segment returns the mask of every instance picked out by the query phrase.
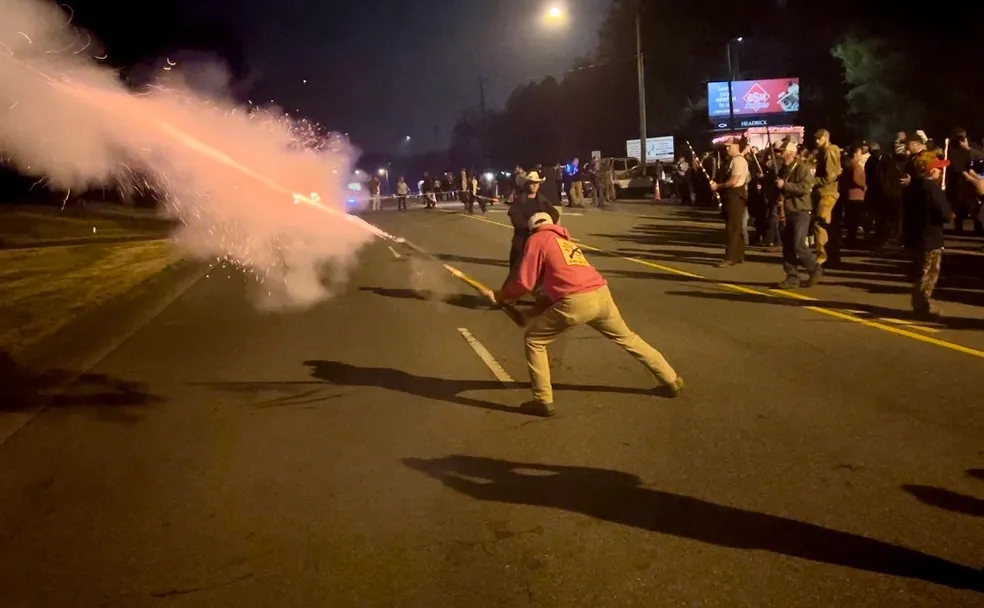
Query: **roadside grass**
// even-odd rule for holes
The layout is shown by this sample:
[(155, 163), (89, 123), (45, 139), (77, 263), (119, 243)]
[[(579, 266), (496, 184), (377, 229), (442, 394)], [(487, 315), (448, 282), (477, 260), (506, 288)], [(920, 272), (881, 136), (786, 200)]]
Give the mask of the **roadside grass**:
[(92, 244), (8, 250), (0, 250), (0, 347), (15, 356), (58, 331), (86, 312), (142, 283), (180, 259), (180, 253), (169, 240), (152, 240), (136, 243)]
[(152, 211), (141, 209), (131, 209), (118, 205), (92, 204), (83, 208), (77, 205), (68, 207), (64, 210), (57, 206), (25, 205), (0, 206), (0, 246), (25, 246), (38, 242), (95, 240), (116, 238), (163, 237), (172, 227), (173, 223), (156, 216)]

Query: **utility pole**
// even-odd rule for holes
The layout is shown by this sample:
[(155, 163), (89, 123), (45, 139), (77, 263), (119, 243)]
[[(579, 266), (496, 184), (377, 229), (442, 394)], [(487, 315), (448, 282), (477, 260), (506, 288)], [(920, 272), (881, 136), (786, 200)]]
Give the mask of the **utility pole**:
[(641, 8), (642, 0), (636, 0), (636, 14), (635, 18), (636, 34), (637, 67), (640, 143), (641, 164), (644, 168), (647, 163), (647, 138), (645, 85), (644, 66), (644, 59), (642, 51), (641, 22)]
[(732, 40), (729, 40), (726, 49), (728, 68), (728, 85), (729, 107), (729, 130), (734, 128), (734, 105), (733, 86), (734, 76), (731, 55), (731, 46)]
[(485, 93), (484, 80), (483, 76), (479, 75), (478, 79), (480, 100), (480, 133), (482, 156), (482, 160), (485, 165), (481, 170), (487, 170), (491, 163), (489, 156), (488, 146), (487, 142), (488, 138), (488, 133), (487, 114)]

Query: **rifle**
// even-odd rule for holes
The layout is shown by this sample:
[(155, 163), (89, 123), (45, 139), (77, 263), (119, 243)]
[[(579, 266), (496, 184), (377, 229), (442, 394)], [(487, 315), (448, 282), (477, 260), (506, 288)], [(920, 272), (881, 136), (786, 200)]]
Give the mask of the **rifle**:
[[(700, 169), (709, 183), (709, 184), (714, 182), (700, 160), (697, 156), (695, 151), (689, 141), (685, 140), (686, 143), (692, 155), (694, 162)], [(712, 190), (712, 198), (717, 202), (719, 207), (722, 205), (720, 194), (716, 191)]]
[[(771, 140), (771, 135), (767, 125), (766, 127), (767, 141), (769, 146), (771, 157), (773, 164), (773, 170), (777, 179), (779, 169), (775, 153), (774, 147)], [(784, 198), (780, 189), (778, 193), (777, 200), (780, 227), (784, 227), (786, 222), (784, 207)]]

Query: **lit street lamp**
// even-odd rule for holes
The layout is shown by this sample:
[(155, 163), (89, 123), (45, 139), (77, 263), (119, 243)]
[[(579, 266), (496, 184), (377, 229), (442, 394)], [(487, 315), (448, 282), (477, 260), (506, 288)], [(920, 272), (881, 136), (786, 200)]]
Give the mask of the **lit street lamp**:
[(385, 178), (387, 189), (387, 194), (390, 190), (389, 177), (388, 168), (385, 167), (378, 169), (378, 176), (384, 176)]
[[(647, 117), (645, 95), (644, 60), (642, 50), (641, 27), (641, 8), (642, 0), (635, 0), (635, 23), (638, 93), (639, 127), (640, 137), (641, 163), (644, 167), (647, 162), (647, 152), (646, 148), (647, 136)], [(567, 18), (566, 10), (561, 5), (554, 5), (548, 8), (544, 16), (544, 21), (549, 24), (564, 22)]]
[(565, 9), (559, 5), (553, 5), (548, 8), (543, 17), (544, 22), (550, 25), (560, 25), (567, 21), (567, 15)]

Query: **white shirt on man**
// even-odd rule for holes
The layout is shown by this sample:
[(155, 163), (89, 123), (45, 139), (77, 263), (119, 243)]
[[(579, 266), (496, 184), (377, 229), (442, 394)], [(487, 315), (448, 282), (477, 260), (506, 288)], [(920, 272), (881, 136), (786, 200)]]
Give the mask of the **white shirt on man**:
[(739, 188), (747, 185), (750, 181), (750, 173), (747, 161), (743, 155), (737, 155), (731, 159), (729, 166), (729, 178), (737, 176), (734, 187)]

